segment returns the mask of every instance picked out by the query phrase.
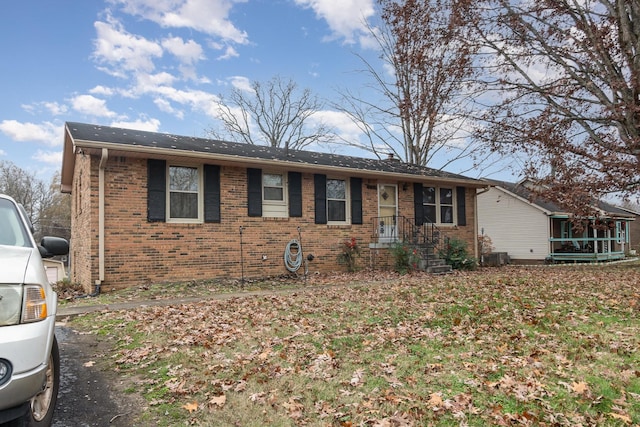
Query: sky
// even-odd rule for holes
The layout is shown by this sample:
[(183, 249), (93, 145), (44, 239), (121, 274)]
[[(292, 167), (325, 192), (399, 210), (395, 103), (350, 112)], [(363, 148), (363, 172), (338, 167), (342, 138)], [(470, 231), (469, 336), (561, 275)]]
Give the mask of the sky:
[[(276, 76), (291, 79), (301, 88), (308, 88), (321, 98), (335, 101), (343, 88), (359, 90), (367, 86), (360, 57), (377, 58), (366, 24), (375, 18), (375, 0), (25, 0), (4, 2), (0, 19), (0, 50), (3, 59), (0, 69), (0, 160), (10, 161), (48, 182), (61, 165), (64, 122), (71, 121), (207, 138), (207, 130), (217, 126), (214, 101), (234, 87), (246, 89), (251, 81), (265, 82)], [(325, 110), (325, 115), (343, 136), (358, 138), (352, 123), (336, 112)], [(367, 157), (371, 155), (361, 151), (342, 153)]]

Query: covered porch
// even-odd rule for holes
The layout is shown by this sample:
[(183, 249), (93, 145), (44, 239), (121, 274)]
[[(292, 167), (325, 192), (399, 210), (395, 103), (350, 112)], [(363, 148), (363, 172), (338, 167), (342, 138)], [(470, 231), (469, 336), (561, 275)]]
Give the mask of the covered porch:
[(568, 216), (551, 216), (551, 222), (550, 253), (546, 261), (553, 262), (594, 262), (618, 260), (624, 258), (629, 248), (629, 220), (625, 218), (605, 218), (585, 220), (579, 226), (575, 226)]

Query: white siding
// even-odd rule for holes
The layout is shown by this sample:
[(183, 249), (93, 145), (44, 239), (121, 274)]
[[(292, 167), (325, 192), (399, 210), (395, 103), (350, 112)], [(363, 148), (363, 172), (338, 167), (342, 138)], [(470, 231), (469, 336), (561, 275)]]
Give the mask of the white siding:
[(526, 201), (518, 198), (499, 188), (493, 187), (488, 191), (477, 196), (478, 212), (478, 232), (484, 228), (484, 234), (491, 238), (495, 252), (507, 252), (511, 259), (518, 260), (544, 260), (549, 253), (550, 220), (545, 212)]

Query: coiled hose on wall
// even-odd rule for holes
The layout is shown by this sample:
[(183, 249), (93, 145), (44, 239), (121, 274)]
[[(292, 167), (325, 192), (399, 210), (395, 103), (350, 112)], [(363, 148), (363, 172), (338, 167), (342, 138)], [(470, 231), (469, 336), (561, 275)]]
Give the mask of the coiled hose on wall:
[(303, 255), (302, 248), (300, 243), (298, 239), (293, 239), (285, 246), (284, 259), (285, 266), (288, 271), (295, 273), (301, 266), (303, 262)]

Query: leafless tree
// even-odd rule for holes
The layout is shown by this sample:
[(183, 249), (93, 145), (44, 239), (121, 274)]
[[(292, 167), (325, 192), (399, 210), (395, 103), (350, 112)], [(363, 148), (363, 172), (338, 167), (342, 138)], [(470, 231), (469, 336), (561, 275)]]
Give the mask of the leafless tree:
[(37, 239), (45, 235), (54, 235), (62, 237), (69, 237), (70, 231), (70, 199), (68, 195), (62, 195), (59, 190), (59, 175), (54, 176), (51, 185), (47, 186), (44, 182), (36, 177), (34, 173), (29, 172), (8, 161), (0, 161), (0, 193), (8, 195), (15, 199), (18, 203), (22, 204), (34, 228), (34, 233)]
[[(477, 145), (469, 144), (467, 137), (474, 97), (476, 93), (473, 45), (466, 43), (470, 28), (467, 17), (456, 10), (452, 0), (377, 0), (381, 9), (379, 25), (369, 27), (370, 33), (378, 48), (382, 67), (359, 55), (372, 82), (365, 96), (350, 90), (344, 91), (338, 108), (349, 116), (365, 136), (365, 142), (350, 142), (379, 156), (391, 153), (411, 164), (430, 166), (436, 155), (447, 160), (440, 167), (445, 167), (458, 160), (481, 154)], [(372, 98), (371, 94), (379, 94), (379, 99)]]
[(248, 90), (233, 87), (228, 97), (220, 96), (218, 107), (222, 129), (210, 129), (211, 136), (220, 139), (259, 145), (266, 145), (288, 149), (302, 149), (313, 144), (324, 144), (333, 142), (335, 136), (330, 127), (317, 114), (324, 106), (323, 102), (308, 89), (298, 90), (297, 84), (291, 79), (286, 80), (277, 76), (265, 83), (253, 81)]
[(53, 176), (49, 187), (50, 203), (41, 209), (39, 221), (40, 227), (40, 234), (44, 236), (58, 236), (69, 240), (71, 236), (71, 195), (60, 192), (61, 177), (59, 171)]
[(640, 4), (637, 0), (457, 0), (459, 9), (474, 17), (475, 33), (471, 40), (477, 41), (484, 55), (485, 76), (498, 76), (484, 81), (496, 90), (495, 102), (488, 104), (484, 118), (486, 125), (478, 130), (476, 137), (492, 144), (494, 149), (507, 153), (524, 153), (530, 158), (525, 167), (528, 176), (538, 178), (545, 197), (579, 213), (592, 200), (610, 192), (621, 192), (627, 196), (637, 194), (640, 186)]

